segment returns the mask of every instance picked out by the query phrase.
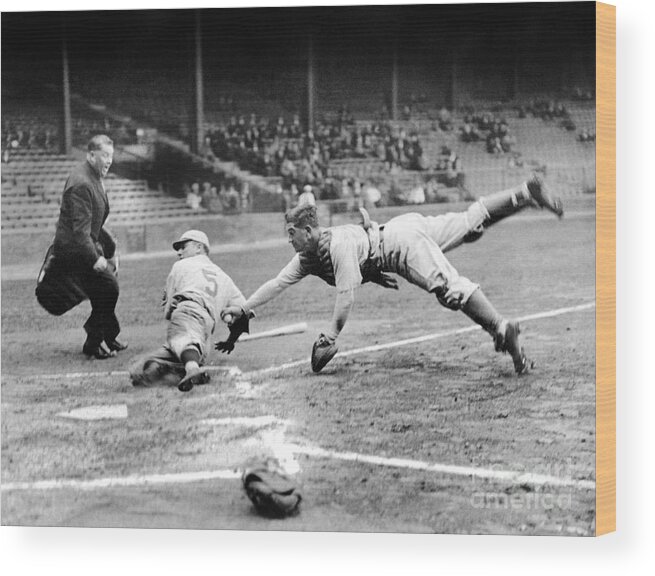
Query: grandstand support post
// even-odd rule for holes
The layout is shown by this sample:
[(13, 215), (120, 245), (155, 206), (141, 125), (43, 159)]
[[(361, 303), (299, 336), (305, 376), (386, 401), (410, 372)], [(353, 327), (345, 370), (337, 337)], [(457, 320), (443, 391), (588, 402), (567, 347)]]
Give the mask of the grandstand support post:
[(64, 137), (61, 143), (61, 152), (67, 155), (71, 155), (73, 146), (72, 139), (72, 126), (71, 103), (69, 67), (65, 24), (62, 24), (62, 70), (63, 104), (63, 133)]
[(457, 98), (457, 87), (458, 65), (458, 57), (457, 50), (454, 46), (450, 52), (450, 68), (448, 76), (448, 85), (446, 91), (446, 108), (453, 110), (456, 108)]
[(204, 102), (203, 79), (202, 46), (201, 12), (198, 8), (195, 12), (195, 108), (195, 148), (194, 152), (200, 154), (203, 149), (204, 141)]
[(509, 93), (508, 95), (510, 100), (515, 100), (518, 98), (520, 89), (519, 87), (520, 77), (520, 58), (521, 52), (519, 43), (515, 37), (514, 42), (514, 55), (512, 63), (512, 73), (511, 80), (509, 84)]
[(307, 59), (307, 129), (313, 129), (314, 125), (315, 99), (315, 85), (314, 52), (314, 40), (312, 32), (308, 36)]
[(391, 117), (393, 121), (398, 121), (398, 39), (396, 34), (393, 41), (392, 66), (391, 98)]

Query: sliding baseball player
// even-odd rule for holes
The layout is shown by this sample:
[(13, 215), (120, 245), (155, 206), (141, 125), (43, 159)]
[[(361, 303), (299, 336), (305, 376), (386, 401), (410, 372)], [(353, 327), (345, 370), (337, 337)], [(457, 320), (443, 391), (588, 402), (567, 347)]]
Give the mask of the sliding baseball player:
[(330, 329), (319, 336), (312, 349), (312, 369), (318, 373), (337, 353), (336, 340), (345, 325), (353, 306), (357, 287), (364, 282), (375, 282), (385, 287), (397, 289), (397, 280), (388, 273), (397, 274), (426, 291), (435, 295), (439, 303), (449, 309), (461, 311), (492, 335), (496, 351), (510, 353), (517, 375), (526, 372), (530, 364), (519, 342), (520, 327), (517, 321), (507, 319), (497, 312), (478, 284), (459, 274), (443, 254), (466, 242), (471, 242), (480, 238), (485, 228), (529, 206), (548, 209), (559, 217), (563, 214), (561, 201), (551, 197), (542, 179), (535, 175), (531, 180), (511, 189), (482, 197), (463, 212), (430, 217), (414, 213), (397, 216), (382, 226), (370, 220), (366, 211), (362, 209), (363, 225), (346, 225), (324, 228), (319, 226), (315, 206), (306, 205), (298, 206), (285, 214), (287, 233), (296, 255), (276, 277), (263, 284), (244, 304), (228, 306), (222, 313), (228, 322), (249, 317), (254, 311), (309, 274), (317, 276), (338, 289)]
[[(157, 352), (138, 360), (129, 372), (134, 386), (147, 386), (156, 383), (177, 384), (180, 391), (188, 392), (196, 385), (208, 382), (210, 377), (203, 367), (210, 338), (215, 328), (222, 309), (231, 306), (242, 307), (246, 299), (228, 275), (208, 258), (210, 246), (206, 233), (195, 230), (188, 230), (173, 245), (179, 259), (173, 266), (167, 280), (163, 302), (165, 318), (168, 322), (166, 344)], [(238, 337), (244, 332), (248, 332), (248, 316), (243, 315), (240, 320), (232, 323), (228, 340), (220, 343), (222, 351), (231, 352)]]

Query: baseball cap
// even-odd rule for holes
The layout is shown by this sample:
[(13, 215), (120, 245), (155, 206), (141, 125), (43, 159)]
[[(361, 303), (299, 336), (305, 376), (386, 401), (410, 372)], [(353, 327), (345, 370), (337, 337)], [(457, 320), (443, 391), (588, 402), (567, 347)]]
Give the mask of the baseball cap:
[(202, 244), (209, 250), (210, 247), (207, 235), (204, 232), (196, 230), (190, 230), (183, 233), (179, 239), (173, 243), (173, 249), (178, 250), (185, 242), (193, 240)]

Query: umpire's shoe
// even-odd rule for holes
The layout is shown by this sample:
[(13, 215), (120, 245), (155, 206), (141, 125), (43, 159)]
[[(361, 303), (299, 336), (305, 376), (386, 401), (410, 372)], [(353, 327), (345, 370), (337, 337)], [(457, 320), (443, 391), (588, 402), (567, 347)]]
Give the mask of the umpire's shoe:
[(563, 216), (563, 206), (560, 198), (554, 197), (551, 196), (545, 183), (541, 177), (535, 174), (527, 183), (527, 186), (531, 196), (534, 201), (539, 207), (548, 209), (560, 218)]
[(105, 342), (110, 351), (118, 352), (123, 351), (128, 348), (128, 344), (115, 339), (111, 340), (106, 340)]
[(107, 359), (115, 356), (116, 352), (108, 350), (102, 343), (96, 344), (87, 340), (83, 347), (83, 352), (89, 359), (93, 358), (101, 360)]

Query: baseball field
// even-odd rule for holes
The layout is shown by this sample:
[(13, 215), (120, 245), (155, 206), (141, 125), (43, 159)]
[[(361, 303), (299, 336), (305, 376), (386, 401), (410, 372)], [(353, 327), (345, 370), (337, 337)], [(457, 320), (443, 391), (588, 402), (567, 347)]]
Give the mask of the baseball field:
[[(309, 325), (305, 333), (241, 343), (229, 357), (211, 352), (212, 382), (183, 395), (175, 388), (132, 388), (126, 371), (131, 359), (163, 344), (165, 326), (160, 307), (161, 292), (176, 254), (128, 259), (120, 269), (121, 294), (117, 311), (129, 349), (108, 361), (87, 361), (80, 351), (85, 336), (81, 327), (90, 309), (87, 302), (59, 319), (48, 315), (35, 301), (33, 279), (2, 279), (2, 523), (6, 525), (504, 534), (585, 536), (594, 533), (595, 501), (595, 208), (593, 196), (569, 202), (564, 220), (536, 211), (524, 212), (487, 231), (480, 241), (451, 251), (449, 258), (461, 273), (479, 283), (502, 314), (521, 319), (523, 345), (535, 365), (529, 374), (516, 378), (510, 357), (494, 353), (492, 340), (461, 313), (446, 310), (432, 297), (401, 279), (398, 292), (367, 284), (358, 290), (355, 307), (339, 340), (340, 354), (319, 374), (312, 374), (309, 359), (313, 341), (329, 324), (335, 295), (332, 288), (315, 278), (305, 279), (259, 311), (251, 326), (253, 333), (303, 321)], [(299, 515), (281, 521), (258, 517), (242, 489), (238, 474), (246, 463), (263, 456), (275, 456), (300, 484), (304, 496)], [(212, 257), (248, 296), (264, 281), (275, 275), (294, 253), (282, 240), (279, 245), (257, 250), (248, 247)], [(214, 339), (224, 339), (228, 329), (220, 326)]]

